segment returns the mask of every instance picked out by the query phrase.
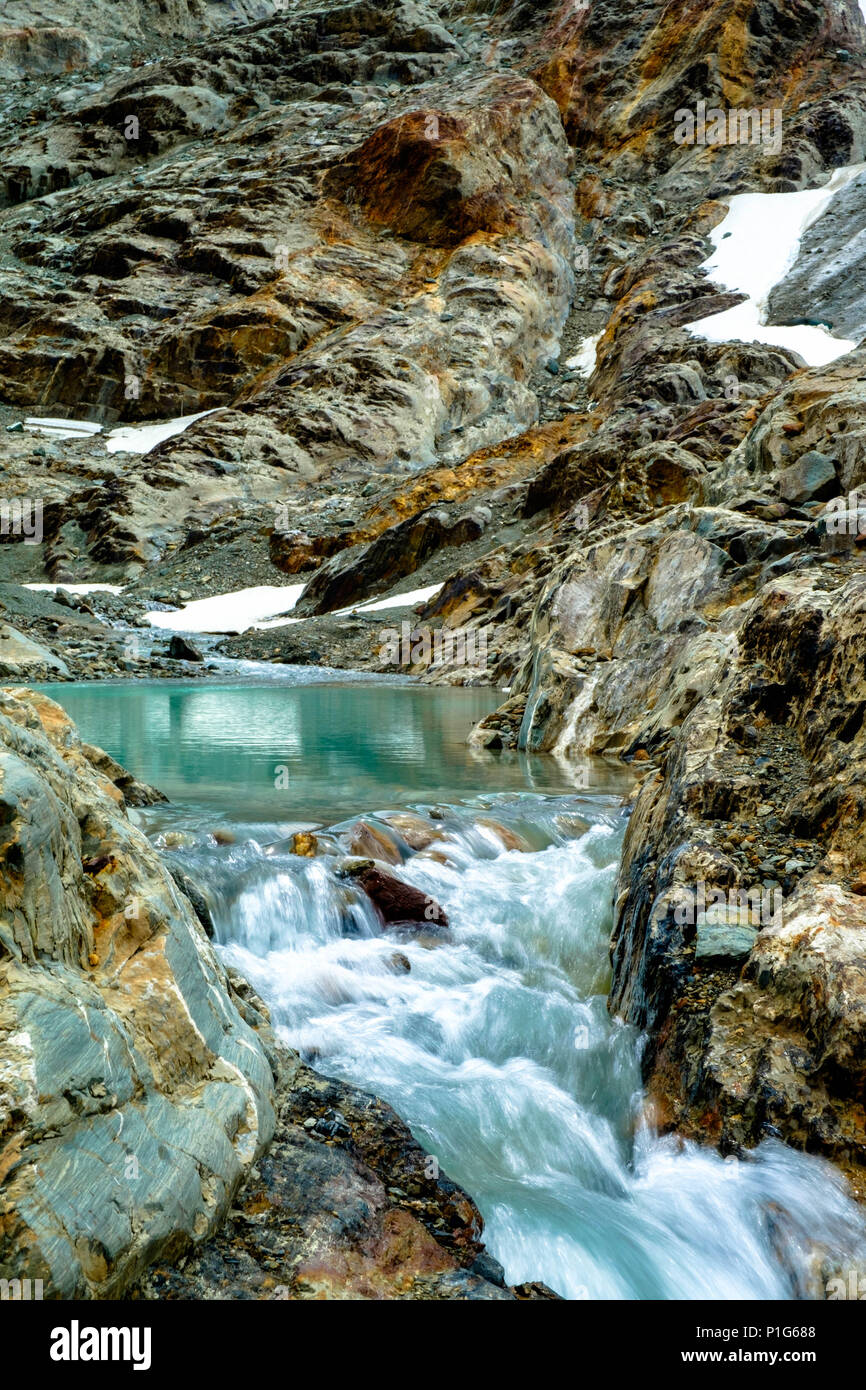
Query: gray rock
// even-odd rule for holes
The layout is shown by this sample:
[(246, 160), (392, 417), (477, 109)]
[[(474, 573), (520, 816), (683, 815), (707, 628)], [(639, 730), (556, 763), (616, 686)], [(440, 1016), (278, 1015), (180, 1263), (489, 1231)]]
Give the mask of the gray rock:
[(810, 450), (802, 455), (793, 465), (781, 471), (779, 478), (780, 495), (788, 502), (795, 505), (814, 500), (827, 500), (838, 491), (835, 462), (831, 457), (816, 450)]
[(65, 662), (46, 647), (28, 637), (17, 629), (3, 623), (0, 627), (0, 675), (7, 677), (36, 679), (48, 677), (52, 674), (69, 675), (69, 670)]
[(716, 918), (706, 920), (698, 925), (696, 935), (695, 962), (711, 960), (733, 963), (746, 958), (750, 954), (758, 935), (756, 928), (740, 924), (734, 913), (727, 918)]
[(0, 920), (0, 1122), (6, 1171), (0, 1197), (0, 1278), (42, 1278), (48, 1298), (116, 1296), (163, 1249), (182, 1250), (216, 1229), (237, 1187), (274, 1132), (274, 1077), (269, 1029), (248, 1004), (242, 1018), (226, 977), (193, 912), (143, 834), (129, 822), (120, 788), (94, 766), (68, 717), (50, 699), (28, 692), (0, 693), (0, 818), (2, 822), (4, 914)]

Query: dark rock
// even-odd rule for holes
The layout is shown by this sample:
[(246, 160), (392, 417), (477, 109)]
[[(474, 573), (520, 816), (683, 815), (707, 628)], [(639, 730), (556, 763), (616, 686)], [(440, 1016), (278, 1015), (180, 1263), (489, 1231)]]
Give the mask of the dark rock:
[(168, 870), (176, 884), (189, 900), (198, 919), (208, 937), (212, 939), (215, 934), (215, 930), (212, 915), (208, 904), (201, 890), (191, 877), (180, 866), (168, 864)]
[(486, 1250), (482, 1250), (471, 1265), (471, 1272), (502, 1288), (506, 1287), (504, 1270), (501, 1264)]
[(168, 1300), (206, 1297), (303, 1300), (328, 1298), (506, 1300), (552, 1296), (540, 1286), (522, 1286), (520, 1293), (505, 1288), (498, 1263), (483, 1250), (481, 1217), (471, 1198), (438, 1168), (387, 1104), (357, 1089), (319, 1075), (284, 1053), (281, 1060), (283, 1086), (274, 1143), (236, 1199), (231, 1217), (215, 1238), (203, 1243), (181, 1266), (159, 1259), (131, 1293), (137, 1298)]
[(168, 650), (169, 659), (187, 661), (200, 662), (204, 660), (202, 653), (184, 638), (176, 634), (170, 638)]
[(401, 952), (394, 952), (389, 958), (388, 967), (394, 974), (403, 974), (411, 972), (411, 964), (407, 957)]
[(297, 606), (298, 612), (308, 611), (323, 614), (364, 599), (399, 579), (412, 574), (440, 549), (461, 546), (480, 537), (484, 527), (476, 515), (452, 515), (441, 507), (425, 511), (385, 531), (359, 551), (351, 550), (321, 567), (307, 586)]
[(322, 1134), (329, 1138), (346, 1138), (350, 1136), (351, 1130), (345, 1118), (338, 1110), (330, 1109), (323, 1116), (316, 1120), (313, 1126), (314, 1132)]
[(350, 867), (344, 870), (345, 875), (369, 897), (386, 929), (403, 928), (411, 935), (416, 930), (433, 934), (440, 933), (448, 928), (448, 920), (444, 909), (435, 900), (372, 864), (364, 863), (357, 867)]

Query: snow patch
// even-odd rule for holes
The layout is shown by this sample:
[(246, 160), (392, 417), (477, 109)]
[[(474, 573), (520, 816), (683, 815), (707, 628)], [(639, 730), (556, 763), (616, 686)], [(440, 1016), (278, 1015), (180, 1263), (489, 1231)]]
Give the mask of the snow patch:
[[(306, 584), (283, 586), (260, 586), (188, 602), (180, 609), (168, 612), (152, 611), (144, 615), (151, 626), (179, 633), (239, 634), (251, 629), (268, 630), (303, 622), (306, 618), (285, 616), (294, 608)], [(339, 610), (330, 616), (344, 616), (351, 613), (375, 612), (426, 602), (444, 587), (440, 583), (385, 598), (375, 598), (364, 603)]]
[(565, 366), (570, 369), (575, 370), (582, 376), (588, 379), (595, 371), (597, 347), (604, 333), (599, 333), (583, 339), (577, 353), (565, 361)]
[(27, 417), (23, 423), (23, 431), (54, 439), (88, 438), (101, 432), (102, 424), (86, 421), (78, 421), (53, 417)]
[(307, 619), (303, 617), (284, 617), (255, 623), (253, 626), (256, 631), (267, 631), (295, 624), (303, 623)]
[(185, 431), (191, 424), (217, 411), (218, 407), (202, 412), (165, 421), (138, 426), (122, 426), (111, 431), (106, 439), (106, 448), (108, 453), (122, 452), (145, 454), (164, 441)]
[(151, 626), (179, 633), (241, 634), (264, 620), (291, 611), (306, 586), (299, 584), (286, 586), (258, 586), (188, 602), (179, 610), (168, 612), (149, 611), (145, 616)]
[(439, 583), (428, 587), (395, 595), (390, 597), (370, 600), (361, 605), (354, 605), (338, 611), (337, 616), (353, 613), (375, 612), (388, 609), (409, 606), (428, 601), (442, 589), (443, 584)]
[(824, 213), (837, 192), (866, 170), (866, 163), (838, 169), (825, 187), (792, 193), (737, 195), (730, 200), (728, 215), (710, 234), (716, 250), (702, 265), (716, 285), (749, 295), (742, 304), (686, 325), (691, 335), (713, 342), (737, 341), (766, 343), (795, 351), (811, 366), (823, 366), (848, 353), (857, 345), (853, 341), (836, 338), (823, 327), (810, 325), (776, 326), (765, 324), (768, 301), (772, 289), (786, 276), (796, 262), (803, 233)]
[[(164, 441), (185, 431), (192, 423), (215, 412), (218, 407), (202, 412), (165, 421), (138, 426), (120, 426), (110, 431), (105, 437), (107, 453), (123, 452), (145, 454)], [(85, 439), (101, 433), (103, 426), (97, 423), (50, 417), (27, 417), (20, 428), (27, 432), (54, 439)]]
[(26, 583), (23, 587), (29, 590), (49, 592), (55, 592), (61, 589), (74, 594), (84, 595), (94, 592), (105, 592), (117, 595), (123, 591), (124, 586), (105, 583)]
[[(353, 605), (323, 616), (337, 617), (357, 613), (369, 613), (412, 605), (427, 601), (440, 591), (443, 586), (442, 583), (385, 598), (369, 600), (362, 605)], [(256, 630), (271, 630), (306, 621), (304, 617), (283, 617), (275, 620), (262, 622), (255, 624)]]
[[(385, 598), (369, 600), (362, 605), (350, 606), (324, 616), (338, 617), (356, 613), (369, 613), (412, 605), (427, 601), (440, 591), (443, 586), (442, 583)], [(271, 630), (306, 621), (304, 617), (284, 617), (255, 624), (256, 630)]]

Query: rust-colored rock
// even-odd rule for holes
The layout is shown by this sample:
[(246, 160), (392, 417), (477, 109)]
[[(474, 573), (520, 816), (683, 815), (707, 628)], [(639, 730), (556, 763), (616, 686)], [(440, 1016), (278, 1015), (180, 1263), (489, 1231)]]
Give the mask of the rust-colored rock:
[(447, 913), (435, 899), (370, 863), (346, 868), (345, 873), (367, 896), (373, 904), (385, 930), (406, 929), (409, 936), (416, 927), (420, 933), (444, 939), (448, 926)]

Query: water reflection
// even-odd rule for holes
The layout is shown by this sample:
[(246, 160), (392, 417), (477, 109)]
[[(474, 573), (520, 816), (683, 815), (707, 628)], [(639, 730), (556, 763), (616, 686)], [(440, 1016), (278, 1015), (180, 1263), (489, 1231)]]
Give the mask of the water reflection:
[(566, 768), (551, 758), (470, 749), (465, 739), (476, 722), (499, 704), (500, 695), (488, 689), (446, 689), (404, 684), (292, 683), (284, 679), (274, 683), (241, 684), (189, 682), (81, 683), (41, 687), (69, 711), (85, 740), (100, 745), (138, 776), (160, 788), (168, 797), (222, 818), (275, 821), (304, 819), (329, 821), (391, 803), (473, 796), (491, 789), (558, 793), (575, 787), (610, 789), (614, 773), (606, 765)]

